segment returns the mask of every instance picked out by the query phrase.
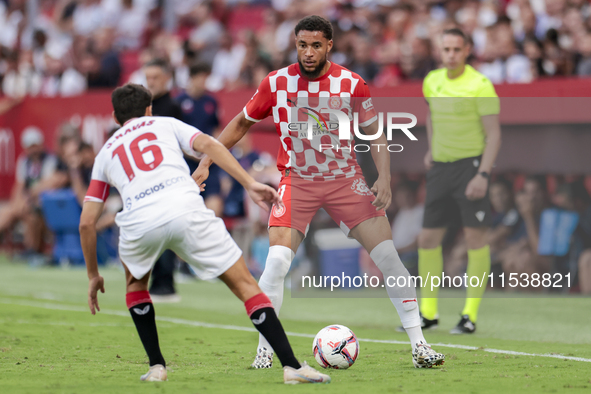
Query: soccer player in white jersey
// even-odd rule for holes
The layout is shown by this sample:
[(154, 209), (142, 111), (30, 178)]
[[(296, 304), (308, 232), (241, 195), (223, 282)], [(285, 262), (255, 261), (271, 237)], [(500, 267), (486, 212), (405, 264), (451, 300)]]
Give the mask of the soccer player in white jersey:
[(124, 209), (115, 217), (120, 229), (119, 253), (125, 270), (127, 285), (126, 301), (140, 338), (149, 358), (150, 370), (140, 378), (144, 381), (158, 381), (167, 380), (166, 364), (159, 346), (154, 310), (148, 290), (149, 276), (155, 262), (165, 249), (170, 249), (192, 265), (201, 279), (220, 278), (245, 305), (248, 314), (258, 331), (270, 341), (284, 367), (284, 382), (289, 384), (302, 383), (328, 383), (330, 378), (296, 359), (271, 303), (248, 271), (240, 250), (228, 233), (221, 219), (205, 206), (197, 185), (191, 178), (183, 153), (194, 156), (204, 152), (217, 164), (242, 184), (254, 201), (265, 209), (268, 202), (281, 206), (281, 199), (273, 189), (254, 181), (223, 145), (197, 129), (170, 117), (151, 117), (151, 96), (148, 90), (139, 85), (128, 84), (115, 90), (112, 95), (113, 115), (118, 124), (122, 126), (105, 144), (96, 158), (80, 221), (80, 236), (89, 278), (88, 302), (92, 315), (99, 309), (97, 294), (104, 291), (104, 279), (99, 275), (96, 254), (96, 234), (95, 227), (111, 185), (117, 188), (124, 202)]
[[(375, 145), (388, 146), (384, 134), (372, 142), (372, 156), (380, 175), (371, 190), (367, 185), (356, 161), (352, 138), (339, 140), (339, 129), (333, 127), (334, 122), (320, 122), (323, 110), (331, 109), (346, 112), (352, 117), (357, 112), (359, 125), (368, 136), (379, 132), (379, 121), (366, 84), (360, 76), (326, 59), (332, 47), (332, 27), (329, 21), (318, 16), (309, 16), (299, 21), (295, 28), (295, 42), (299, 62), (270, 73), (261, 83), (257, 91), (242, 111), (228, 125), (219, 137), (219, 141), (229, 148), (242, 138), (252, 125), (272, 114), (283, 149), (279, 152), (277, 165), (283, 176), (278, 190), (286, 206), (274, 205), (269, 222), (270, 248), (265, 268), (259, 282), (260, 287), (270, 298), (277, 313), (283, 304), (284, 280), (296, 251), (307, 231), (309, 223), (318, 209), (324, 208), (346, 234), (358, 240), (368, 252), (385, 277), (409, 276), (396, 251), (385, 211), (391, 202), (389, 151), (376, 149)], [(423, 337), (414, 285), (405, 288), (387, 287), (388, 295), (396, 308), (411, 342), (414, 366), (420, 368), (443, 364), (444, 356), (430, 348)], [(268, 368), (272, 366), (273, 348), (261, 335), (256, 357), (252, 366), (256, 368)], [(316, 128), (312, 139), (308, 139), (307, 127), (300, 127), (300, 112), (305, 112), (325, 126)], [(193, 177), (199, 185), (207, 178), (207, 168), (213, 160), (204, 156)]]

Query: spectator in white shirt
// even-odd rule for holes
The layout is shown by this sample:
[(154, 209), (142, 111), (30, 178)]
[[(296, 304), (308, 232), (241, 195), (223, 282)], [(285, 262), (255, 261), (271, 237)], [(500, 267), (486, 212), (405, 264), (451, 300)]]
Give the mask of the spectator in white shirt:
[(88, 36), (96, 30), (106, 25), (108, 21), (107, 14), (101, 4), (101, 0), (81, 0), (76, 7), (73, 14), (73, 22), (74, 32), (79, 35)]
[(194, 8), (192, 14), (193, 18), (197, 23), (197, 27), (190, 33), (190, 43), (192, 49), (199, 52), (199, 61), (212, 64), (214, 57), (220, 46), (221, 39), (224, 33), (224, 29), (220, 22), (213, 17), (212, 12), (212, 5), (208, 2), (203, 2)]
[(230, 34), (226, 32), (221, 41), (221, 48), (214, 57), (212, 68), (212, 73), (207, 82), (207, 88), (211, 91), (219, 91), (238, 79), (246, 52), (246, 47), (240, 43), (234, 44)]

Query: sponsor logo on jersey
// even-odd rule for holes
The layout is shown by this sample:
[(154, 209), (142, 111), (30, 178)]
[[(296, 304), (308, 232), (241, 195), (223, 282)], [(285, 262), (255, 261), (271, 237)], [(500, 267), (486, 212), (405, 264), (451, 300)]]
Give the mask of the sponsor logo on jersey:
[(364, 196), (373, 196), (373, 194), (363, 179), (356, 179), (353, 183), (351, 187), (352, 190), (357, 194)]
[[(183, 176), (171, 178), (150, 187), (138, 194), (134, 197), (136, 201), (138, 201), (146, 197), (156, 193), (166, 188), (174, 185), (181, 182), (186, 182), (187, 178)], [(130, 205), (131, 207), (131, 202)]]
[(127, 198), (126, 201), (125, 205), (126, 209), (126, 210), (130, 210), (132, 206), (132, 202), (131, 198)]

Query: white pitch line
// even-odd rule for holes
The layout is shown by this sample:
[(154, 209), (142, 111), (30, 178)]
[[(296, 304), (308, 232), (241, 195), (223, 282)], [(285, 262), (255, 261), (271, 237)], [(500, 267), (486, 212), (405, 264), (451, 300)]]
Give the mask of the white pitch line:
[(47, 322), (39, 322), (28, 320), (24, 320), (20, 319), (15, 321), (12, 320), (0, 319), (0, 324), (7, 323), (19, 324), (28, 325), (42, 325), (65, 326), (72, 327), (76, 326), (101, 327), (135, 327), (135, 325), (130, 323), (83, 323), (77, 322), (73, 323), (69, 322), (57, 322), (53, 321)]
[[(591, 359), (557, 354), (539, 354), (488, 348), (482, 348), (471, 346), (455, 344), (437, 343), (433, 343), (432, 346), (444, 347), (468, 350), (480, 350), (485, 352), (518, 356), (541, 357), (583, 362), (591, 362)], [(169, 317), (165, 317), (159, 316), (155, 320), (197, 327), (211, 328), (229, 330), (251, 332), (258, 332), (255, 328), (240, 326), (209, 323)], [(16, 300), (4, 298), (0, 298), (0, 303), (26, 306), (54, 310), (62, 310), (76, 312), (89, 312), (89, 308), (69, 305), (22, 300)], [(363, 338), (358, 338), (360, 342), (382, 343), (387, 344), (408, 345), (409, 342), (393, 340), (382, 340)], [(100, 310), (102, 314), (117, 316), (130, 317), (128, 312), (109, 310)], [(309, 338), (314, 338), (316, 335), (303, 333), (289, 332), (285, 332), (289, 336)]]

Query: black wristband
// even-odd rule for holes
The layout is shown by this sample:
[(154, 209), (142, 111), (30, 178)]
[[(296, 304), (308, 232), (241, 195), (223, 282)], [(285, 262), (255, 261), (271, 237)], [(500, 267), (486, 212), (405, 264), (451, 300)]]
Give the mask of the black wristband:
[(481, 171), (480, 173), (479, 171), (479, 175), (480, 175), (487, 179), (487, 180), (490, 179), (490, 175), (489, 173), (485, 171)]

